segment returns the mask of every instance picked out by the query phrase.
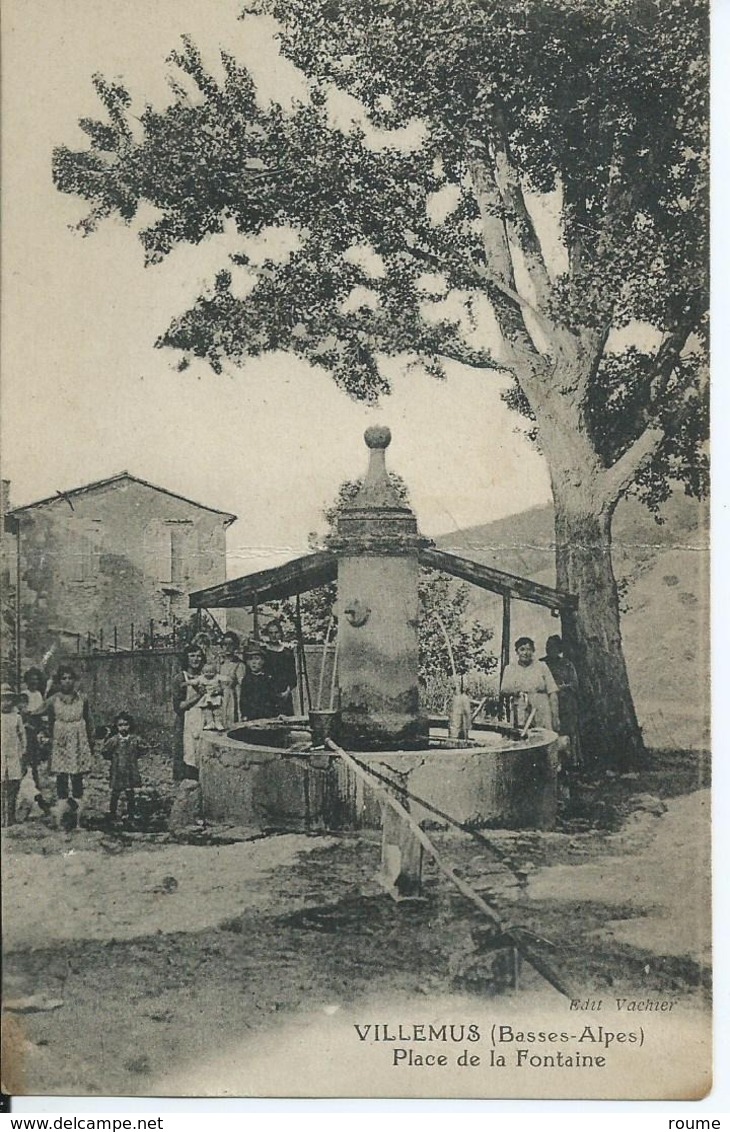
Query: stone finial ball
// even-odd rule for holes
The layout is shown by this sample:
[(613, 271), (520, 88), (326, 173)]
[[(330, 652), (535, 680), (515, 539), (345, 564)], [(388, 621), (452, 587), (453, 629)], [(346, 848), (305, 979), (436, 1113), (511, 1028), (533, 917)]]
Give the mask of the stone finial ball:
[(387, 426), (379, 425), (367, 427), (364, 435), (365, 442), (369, 449), (385, 449), (390, 445), (392, 437), (390, 429)]

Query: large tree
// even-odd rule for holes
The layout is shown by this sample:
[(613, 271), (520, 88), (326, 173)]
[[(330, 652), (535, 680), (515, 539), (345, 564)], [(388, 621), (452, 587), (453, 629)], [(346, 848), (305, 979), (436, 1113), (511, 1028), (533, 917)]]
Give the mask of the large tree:
[[(229, 271), (161, 336), (159, 344), (208, 359), (214, 369), (272, 350), (289, 350), (324, 368), (354, 397), (375, 399), (389, 390), (382, 363), (387, 355), (414, 358), (438, 378), (447, 359), (503, 376), (508, 402), (522, 414), (549, 467), (554, 499), (557, 585), (579, 596), (572, 643), (591, 694), (594, 752), (622, 762), (642, 749), (623, 657), (616, 586), (611, 561), (611, 523), (617, 501), (637, 490), (656, 509), (676, 479), (698, 494), (705, 486), (707, 287), (707, 10), (696, 0), (358, 0), (254, 0), (243, 21), (262, 13), (279, 21), (282, 49), (309, 80), (309, 99), (291, 108), (259, 105), (250, 75), (231, 56), (223, 55), (224, 81), (213, 77), (190, 40), (172, 57), (181, 76), (172, 106), (132, 117), (130, 93), (120, 84), (95, 79), (107, 112), (103, 121), (82, 121), (91, 145), (80, 152), (57, 149), (54, 168), (57, 186), (92, 203), (85, 231), (114, 212), (130, 222), (142, 202), (157, 206), (159, 219), (140, 233), (150, 264), (181, 241), (197, 242), (232, 221), (247, 236), (286, 226), (298, 237), (290, 257), (251, 264), (248, 291)], [(332, 90), (349, 94), (364, 108), (361, 126), (338, 130), (331, 121)]]

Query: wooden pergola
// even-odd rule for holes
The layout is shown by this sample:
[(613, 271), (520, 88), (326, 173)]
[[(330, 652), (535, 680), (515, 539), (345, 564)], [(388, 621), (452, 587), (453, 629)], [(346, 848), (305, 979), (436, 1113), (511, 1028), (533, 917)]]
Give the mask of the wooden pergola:
[[(574, 637), (574, 617), (578, 602), (575, 595), (476, 562), (430, 546), (419, 547), (418, 560), (422, 566), (440, 571), (502, 597), (501, 672), (509, 661), (511, 644), (511, 603), (514, 598), (545, 607), (561, 617), (562, 636), (571, 642)], [(190, 607), (200, 609), (233, 608), (253, 608), (255, 627), (259, 605), (270, 601), (286, 599), (337, 580), (337, 556), (330, 551), (325, 550), (310, 553), (277, 567), (241, 577), (191, 593), (189, 599)]]

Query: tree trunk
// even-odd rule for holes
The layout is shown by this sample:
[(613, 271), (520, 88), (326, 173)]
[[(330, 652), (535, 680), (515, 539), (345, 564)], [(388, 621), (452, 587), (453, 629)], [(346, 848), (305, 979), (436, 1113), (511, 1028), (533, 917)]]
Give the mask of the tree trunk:
[(589, 506), (587, 500), (575, 501), (576, 491), (566, 484), (557, 487), (554, 482), (557, 585), (578, 597), (577, 611), (564, 617), (563, 630), (567, 652), (574, 661), (580, 680), (581, 729), (584, 763), (588, 769), (625, 769), (636, 764), (644, 750), (628, 679), (622, 646), (617, 588), (611, 560), (611, 522), (615, 504)]

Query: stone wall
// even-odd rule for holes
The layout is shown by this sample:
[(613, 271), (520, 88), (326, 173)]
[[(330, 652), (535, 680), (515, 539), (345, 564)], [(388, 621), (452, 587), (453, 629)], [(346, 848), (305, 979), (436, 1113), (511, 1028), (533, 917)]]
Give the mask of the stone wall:
[(172, 685), (174, 676), (180, 669), (180, 659), (178, 653), (141, 651), (133, 653), (99, 654), (69, 656), (68, 659), (79, 675), (81, 689), (88, 697), (94, 724), (110, 724), (118, 710), (128, 710), (141, 726), (173, 728), (175, 717), (172, 707)]
[[(131, 652), (77, 654), (69, 649), (54, 656), (52, 667), (53, 671), (61, 660), (70, 662), (79, 675), (81, 689), (88, 695), (95, 723), (106, 722), (117, 711), (123, 708), (130, 711), (140, 723), (157, 727), (173, 727), (175, 717), (171, 706), (173, 677), (181, 669), (181, 655), (178, 651), (142, 650)], [(322, 645), (306, 646), (308, 670), (313, 697), (316, 701), (321, 665)], [(333, 657), (330, 649), (325, 666), (325, 687), (329, 696)], [(299, 714), (299, 690), (294, 693), (294, 713)], [(305, 714), (309, 711), (305, 693)]]
[[(181, 668), (180, 652), (139, 650), (134, 652), (77, 654), (69, 650), (62, 654), (62, 659), (69, 661), (79, 674), (81, 688), (88, 696), (96, 722), (104, 722), (117, 711), (123, 708), (130, 711), (140, 723), (154, 726), (173, 727), (175, 717), (171, 706), (173, 677)], [(306, 646), (307, 664), (312, 695), (316, 702), (321, 667), (322, 645)], [(325, 689), (328, 697), (331, 679), (333, 654), (330, 648), (325, 666)], [(300, 714), (298, 689), (294, 695), (294, 713)], [(54, 657), (53, 668), (57, 667), (60, 657)], [(309, 711), (305, 693), (305, 714)]]

